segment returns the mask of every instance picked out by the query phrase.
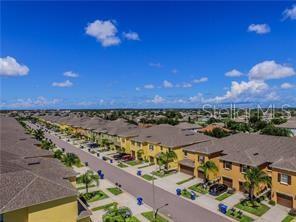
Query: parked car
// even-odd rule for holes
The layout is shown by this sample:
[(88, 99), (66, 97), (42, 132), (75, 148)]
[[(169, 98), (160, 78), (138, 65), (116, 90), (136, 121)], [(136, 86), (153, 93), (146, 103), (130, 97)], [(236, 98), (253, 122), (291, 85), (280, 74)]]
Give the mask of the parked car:
[(122, 157), (122, 161), (125, 161), (123, 162), (134, 160), (134, 159), (135, 158), (130, 155), (126, 155)]
[(128, 154), (123, 153), (119, 153), (114, 155), (111, 157), (115, 160), (119, 160), (124, 156)]
[(209, 193), (214, 196), (217, 196), (227, 191), (228, 187), (226, 185), (222, 184), (215, 184), (211, 186), (209, 190)]

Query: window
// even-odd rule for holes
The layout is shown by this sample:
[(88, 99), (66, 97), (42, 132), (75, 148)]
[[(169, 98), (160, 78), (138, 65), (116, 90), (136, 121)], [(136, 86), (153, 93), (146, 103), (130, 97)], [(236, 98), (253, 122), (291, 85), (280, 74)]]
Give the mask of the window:
[(184, 156), (187, 157), (188, 153), (187, 151), (184, 151)]
[(246, 165), (240, 165), (240, 172), (242, 173), (246, 173), (247, 169), (248, 171), (248, 166)]
[(153, 151), (154, 150), (154, 146), (150, 144), (149, 146), (149, 150)]
[(141, 143), (139, 142), (137, 142), (137, 146), (140, 147), (141, 145)]
[(290, 182), (291, 179), (289, 175), (285, 174), (279, 174), (279, 182), (285, 184), (291, 184), (291, 180)]
[(224, 161), (224, 169), (232, 169), (232, 163), (227, 161)]
[(205, 162), (205, 157), (203, 156), (198, 156), (198, 161), (201, 165), (202, 164)]

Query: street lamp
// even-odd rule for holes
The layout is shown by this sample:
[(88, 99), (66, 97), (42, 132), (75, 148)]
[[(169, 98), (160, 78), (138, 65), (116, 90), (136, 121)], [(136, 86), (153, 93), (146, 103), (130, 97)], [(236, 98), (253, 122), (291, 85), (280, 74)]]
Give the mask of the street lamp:
[(156, 221), (157, 216), (159, 209), (160, 209), (169, 205), (167, 202), (166, 204), (165, 204), (162, 206), (156, 209), (156, 211), (154, 213), (154, 220)]

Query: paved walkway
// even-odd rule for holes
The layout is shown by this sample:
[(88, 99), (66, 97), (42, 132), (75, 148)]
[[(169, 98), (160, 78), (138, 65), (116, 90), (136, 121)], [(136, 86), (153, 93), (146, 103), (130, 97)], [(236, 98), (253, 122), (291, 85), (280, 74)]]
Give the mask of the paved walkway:
[(199, 206), (187, 200), (180, 198), (173, 194), (163, 189), (156, 186), (154, 187), (155, 195), (155, 204), (153, 200), (153, 189), (151, 184), (138, 177), (124, 171), (116, 167), (111, 165), (89, 153), (82, 150), (50, 134), (46, 133), (46, 137), (52, 140), (57, 146), (66, 150), (66, 152), (71, 152), (77, 154), (82, 162), (88, 162), (90, 168), (96, 171), (100, 169), (103, 171), (107, 179), (108, 179), (113, 183), (117, 182), (121, 184), (123, 189), (129, 193), (136, 197), (139, 196), (143, 197), (145, 203), (151, 206), (161, 207), (165, 204), (169, 203), (168, 206), (159, 211), (165, 215), (169, 215), (173, 221), (180, 222), (189, 222), (193, 221), (197, 222), (212, 221), (219, 222), (230, 221), (229, 219), (222, 215), (218, 212), (215, 213)]

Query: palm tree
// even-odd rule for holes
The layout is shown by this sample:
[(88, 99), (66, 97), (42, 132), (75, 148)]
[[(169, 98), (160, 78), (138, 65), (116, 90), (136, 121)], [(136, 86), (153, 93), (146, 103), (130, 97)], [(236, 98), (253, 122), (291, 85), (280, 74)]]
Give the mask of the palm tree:
[(59, 150), (54, 151), (54, 158), (56, 158), (60, 160), (64, 159), (63, 158), (63, 152), (62, 151), (58, 149)]
[(171, 150), (168, 151), (163, 153), (163, 152), (160, 153), (158, 158), (157, 158), (160, 163), (163, 163), (165, 165), (165, 169), (168, 170), (169, 166), (169, 163), (177, 159), (177, 156), (175, 152)]
[(85, 173), (86, 174), (81, 175), (80, 179), (83, 184), (85, 184), (86, 192), (87, 193), (88, 193), (88, 189), (89, 185), (93, 182), (96, 182), (98, 184), (99, 179), (98, 176), (99, 175), (94, 174), (93, 171), (89, 170)]
[(261, 183), (269, 186), (271, 185), (271, 180), (268, 176), (267, 174), (257, 167), (254, 168), (249, 168), (244, 175), (245, 181), (246, 179), (245, 185), (247, 189), (248, 187), (249, 193), (249, 198), (252, 202), (254, 199), (254, 193), (255, 189), (259, 187)]
[(39, 141), (43, 140), (44, 138), (44, 132), (40, 129), (38, 129), (34, 131), (33, 134), (35, 138)]
[(201, 169), (203, 171), (204, 175), (204, 183), (207, 183), (208, 182), (209, 172), (216, 173), (218, 172), (218, 168), (214, 162), (209, 160), (207, 161), (201, 165), (200, 164), (199, 169)]
[(72, 153), (66, 153), (66, 154), (63, 159), (64, 164), (67, 166), (72, 167), (74, 165), (76, 165), (80, 163), (80, 159), (79, 158), (76, 154)]

